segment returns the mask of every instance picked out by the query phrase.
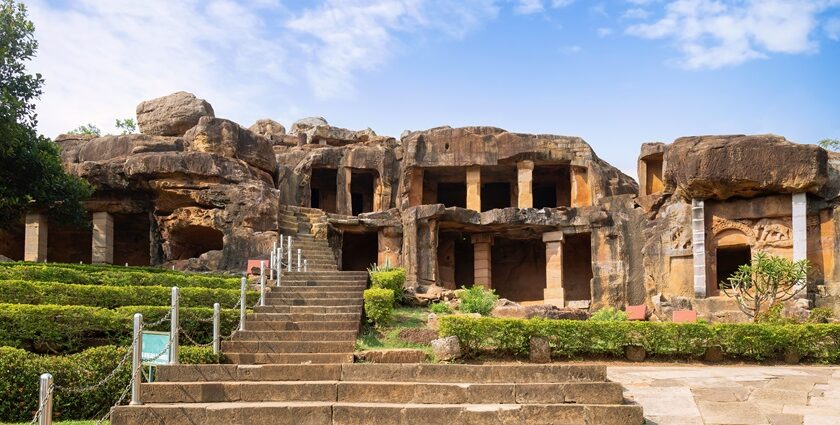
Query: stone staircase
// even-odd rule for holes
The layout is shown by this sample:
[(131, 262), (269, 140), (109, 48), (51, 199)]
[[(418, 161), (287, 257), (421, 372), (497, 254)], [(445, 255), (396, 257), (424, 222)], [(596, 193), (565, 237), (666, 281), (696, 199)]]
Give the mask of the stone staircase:
[(158, 367), (158, 382), (141, 386), (143, 406), (119, 406), (112, 415), (113, 425), (168, 424), (293, 424), (299, 425), (330, 424), (556, 424), (639, 425), (644, 423), (641, 406), (624, 404), (621, 384), (606, 381), (606, 366), (557, 364), (546, 365), (368, 364), (331, 364), (327, 365), (178, 365)]
[(293, 265), (296, 266), (297, 249), (302, 249), (302, 259), (307, 260), (307, 271), (337, 271), (338, 267), (334, 254), (325, 236), (317, 239), (313, 233), (326, 232), (326, 225), (327, 221), (326, 214), (319, 210), (299, 207), (283, 206), (278, 215), (279, 232), (284, 236), (292, 236), (293, 260)]

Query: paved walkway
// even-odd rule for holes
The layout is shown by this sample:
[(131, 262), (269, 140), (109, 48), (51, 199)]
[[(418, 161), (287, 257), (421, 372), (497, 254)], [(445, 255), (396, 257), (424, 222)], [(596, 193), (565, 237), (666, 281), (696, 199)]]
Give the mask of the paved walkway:
[(711, 366), (698, 365), (681, 366), (652, 365), (648, 366), (622, 366), (608, 367), (608, 378), (621, 383), (626, 387), (625, 397), (642, 405), (649, 425), (701, 425), (705, 424), (840, 425), (840, 367), (802, 366)]

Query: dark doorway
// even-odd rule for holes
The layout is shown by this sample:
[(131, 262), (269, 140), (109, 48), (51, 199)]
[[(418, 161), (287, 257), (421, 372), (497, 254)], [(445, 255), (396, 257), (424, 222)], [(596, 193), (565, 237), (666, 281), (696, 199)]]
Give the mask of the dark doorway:
[(373, 212), (374, 208), (374, 193), (375, 171), (367, 170), (361, 171), (353, 170), (351, 173), (350, 189), (351, 193), (351, 211), (354, 216), (362, 213)]
[(579, 233), (581, 234), (566, 235), (563, 245), (563, 279), (564, 297), (565, 301), (572, 301), (591, 300), (591, 286), (590, 282), (593, 276), (591, 254), (591, 237), (590, 233)]
[(571, 178), (569, 166), (560, 164), (536, 165), (533, 174), (533, 185), (532, 187), (534, 208), (546, 208), (567, 207), (571, 205)]
[(468, 235), (463, 235), (456, 239), (454, 244), (455, 260), (454, 272), (455, 278), (455, 285), (458, 289), (463, 286), (472, 287), (474, 276), (475, 267), (474, 262), (474, 248)]
[(121, 265), (127, 263), (131, 266), (150, 266), (150, 218), (147, 212), (140, 214), (114, 214), (114, 264)]
[(499, 208), (507, 208), (511, 206), (511, 187), (509, 182), (494, 182), (492, 183), (487, 183), (482, 185), (481, 192), (481, 211), (487, 211)]
[(529, 301), (539, 301), (544, 299), (544, 290), (546, 286), (546, 265), (545, 244), (539, 239), (509, 239), (496, 236), (492, 247), (491, 260), (492, 285), (500, 296), (516, 302)]
[(16, 261), (22, 261), (24, 257), (24, 241), (25, 237), (24, 232), (24, 226), (22, 225), (16, 225), (6, 230), (0, 230), (0, 255), (2, 255)]
[(474, 250), (468, 235), (455, 231), (439, 232), (437, 264), (438, 270), (438, 279), (443, 287), (450, 289), (460, 288), (462, 286), (471, 287), (474, 279)]
[(47, 238), (48, 242), (48, 253), (47, 257), (49, 262), (72, 263), (91, 263), (92, 257), (92, 227), (77, 227), (63, 226), (51, 221), (49, 223)]
[(466, 187), (465, 183), (437, 183), (437, 203), (444, 204), (445, 207), (457, 207), (466, 208)]
[(374, 264), (378, 262), (378, 236), (376, 232), (360, 233), (343, 232), (341, 256), (342, 264), (341, 270), (346, 271), (364, 271)]
[(328, 213), (337, 213), (337, 169), (317, 168), (312, 169), (310, 183), (311, 193), (310, 206), (314, 208), (319, 208)]
[(717, 287), (719, 290), (738, 269), (742, 265), (748, 265), (751, 261), (751, 248), (747, 245), (734, 245), (736, 246), (718, 247), (716, 251), (717, 279)]
[(183, 260), (198, 257), (206, 252), (223, 249), (223, 233), (216, 229), (204, 226), (194, 225), (190, 225), (173, 230), (169, 238), (169, 259), (174, 260)]
[(557, 206), (557, 191), (555, 183), (535, 183), (533, 186), (533, 206), (538, 209), (545, 208), (553, 208)]

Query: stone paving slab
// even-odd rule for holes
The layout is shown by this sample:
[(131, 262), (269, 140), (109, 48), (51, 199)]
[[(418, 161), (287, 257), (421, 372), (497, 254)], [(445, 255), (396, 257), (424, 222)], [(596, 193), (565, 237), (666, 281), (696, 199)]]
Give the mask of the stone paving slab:
[(654, 365), (647, 366), (608, 366), (608, 379), (623, 384), (627, 400), (642, 405), (648, 425), (720, 425), (727, 424), (772, 425), (840, 425), (840, 367), (812, 366), (730, 366), (686, 365)]

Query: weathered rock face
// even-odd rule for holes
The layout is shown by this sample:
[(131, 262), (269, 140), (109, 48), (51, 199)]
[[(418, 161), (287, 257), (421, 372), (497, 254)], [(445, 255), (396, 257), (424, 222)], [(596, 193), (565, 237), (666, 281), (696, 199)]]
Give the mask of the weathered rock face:
[(781, 136), (769, 135), (750, 136), (737, 135), (733, 136), (704, 136), (679, 138), (668, 147), (665, 160), (668, 164), (665, 172), (666, 191), (688, 198), (706, 199), (710, 198), (725, 199), (735, 196), (748, 197), (770, 193), (818, 193), (828, 179), (827, 152), (816, 145), (802, 145), (791, 143)]
[(210, 153), (226, 157), (239, 159), (271, 175), (275, 173), (277, 164), (271, 142), (267, 139), (241, 127), (232, 121), (210, 117), (202, 117), (195, 126), (184, 135), (185, 151)]
[(375, 132), (369, 128), (364, 130), (356, 131), (330, 126), (323, 117), (310, 117), (299, 120), (292, 125), (291, 133), (294, 135), (303, 135), (306, 139), (306, 143), (339, 146), (356, 143), (361, 143), (376, 140), (382, 140), (382, 138), (378, 138)]
[(141, 133), (154, 136), (180, 136), (197, 124), (200, 118), (204, 116), (214, 117), (213, 107), (205, 100), (196, 98), (193, 94), (185, 92), (177, 92), (170, 95), (142, 102), (138, 106), (136, 110), (138, 125)]
[(273, 142), (279, 142), (286, 133), (285, 127), (281, 124), (270, 119), (259, 119), (248, 129), (253, 133), (264, 137)]

